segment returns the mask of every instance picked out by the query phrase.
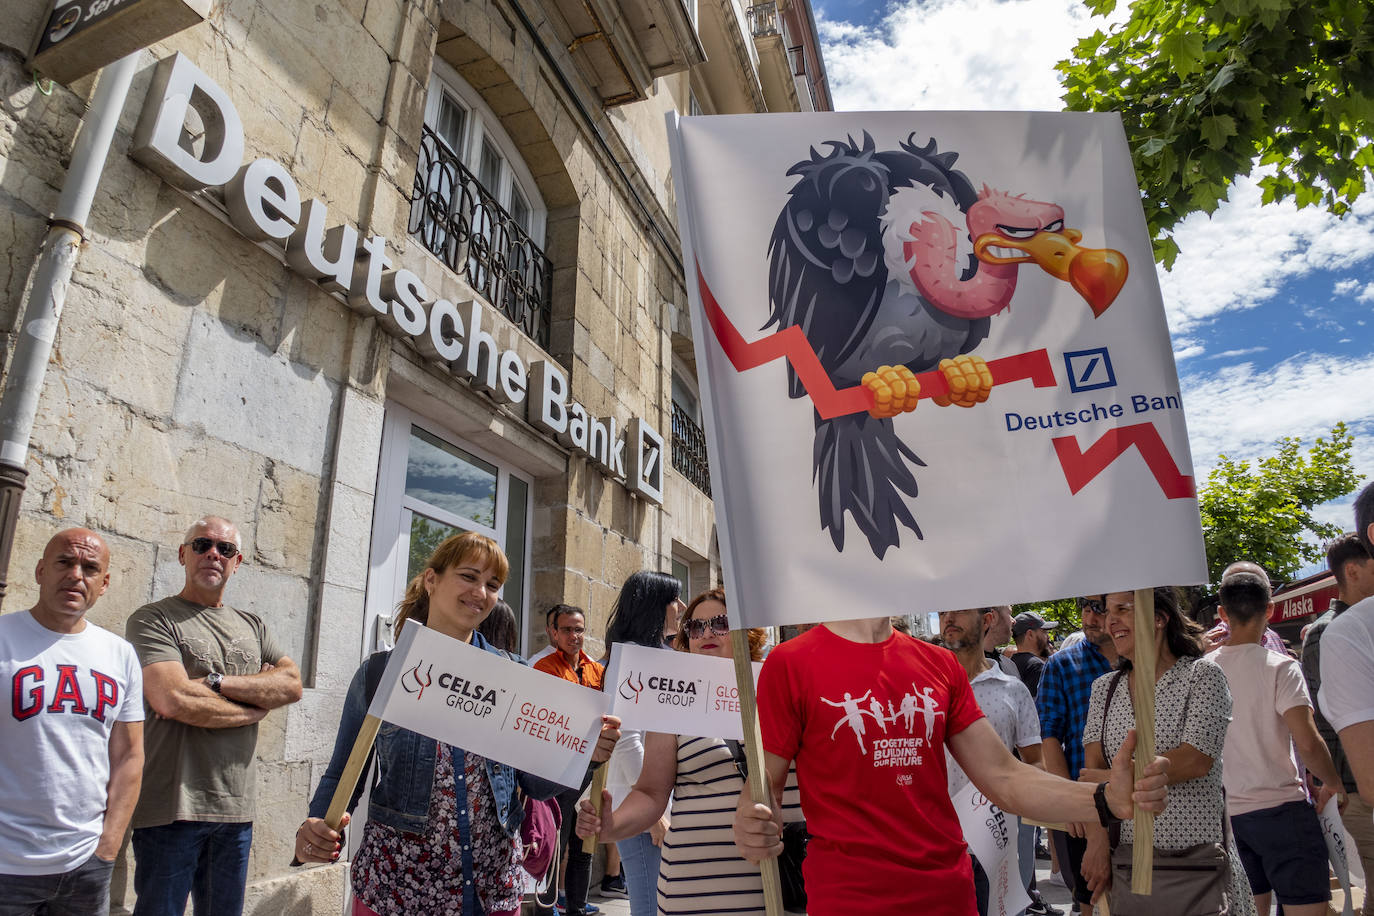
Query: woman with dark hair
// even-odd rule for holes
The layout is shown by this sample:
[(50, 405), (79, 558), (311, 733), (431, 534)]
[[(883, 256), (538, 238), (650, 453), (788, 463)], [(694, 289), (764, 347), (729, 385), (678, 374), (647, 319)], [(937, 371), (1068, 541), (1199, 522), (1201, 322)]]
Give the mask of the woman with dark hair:
[[(377, 779), (372, 788), (362, 842), (351, 869), (355, 916), (402, 916), (419, 912), (436, 916), (496, 916), (519, 913), (523, 884), (520, 832), (525, 810), (519, 793), (538, 799), (551, 798), (563, 786), (385, 722), (376, 737)], [(395, 631), (398, 635), (405, 621), (411, 620), (485, 651), (502, 654), (477, 630), (492, 609), (508, 573), (508, 561), (495, 541), (474, 532), (448, 538), (437, 547), (423, 571), (411, 581), (396, 614)], [(378, 676), (390, 652), (381, 652), (364, 661), (349, 684), (333, 754), (296, 837), (295, 854), (299, 863), (333, 862), (341, 855), (343, 837), (323, 820), (368, 709), (369, 671)], [(615, 738), (615, 718), (608, 717), (592, 760), (606, 760)], [(360, 779), (348, 807), (355, 807), (367, 780)]]
[[(625, 582), (614, 604), (607, 625), (605, 641), (607, 654), (614, 643), (629, 643), (663, 649), (667, 618), (679, 616), (684, 606), (680, 598), (682, 587), (676, 578), (667, 574), (645, 570), (632, 574)], [(655, 890), (659, 869), (660, 845), (669, 824), (665, 815), (616, 843), (621, 859), (621, 871), (630, 899), (632, 916), (652, 916), (655, 912)], [(625, 728), (608, 765), (606, 787), (616, 805), (624, 798), (639, 777), (644, 758), (644, 731)]]
[(492, 645), (509, 653), (517, 653), (519, 641), (517, 621), (514, 612), (504, 600), (498, 599), (493, 607), (491, 612), (478, 628), (478, 632)]
[[(1081, 779), (1099, 781), (1109, 778), (1108, 765), (1135, 724), (1129, 671), (1139, 652), (1155, 654), (1155, 752), (1169, 759), (1169, 806), (1154, 818), (1154, 847), (1158, 850), (1183, 850), (1200, 844), (1225, 843), (1231, 870), (1224, 892), (1231, 916), (1255, 916), (1254, 899), (1225, 821), (1221, 756), (1233, 701), (1222, 669), (1204, 656), (1203, 628), (1182, 614), (1174, 588), (1154, 589), (1154, 627), (1151, 633), (1135, 633), (1134, 592), (1117, 592), (1106, 595), (1107, 630), (1121, 659), (1118, 670), (1094, 681), (1083, 736), (1087, 769)], [(1129, 892), (1129, 887), (1113, 887), (1108, 832), (1090, 823), (1082, 872), (1095, 898), (1106, 890), (1115, 912), (1117, 895)], [(1122, 822), (1120, 843), (1134, 842), (1133, 821)]]
[[(649, 732), (646, 737), (643, 769), (631, 792), (617, 805), (605, 794), (601, 819), (594, 816), (590, 802), (582, 802), (576, 829), (581, 836), (600, 831), (603, 840), (636, 834), (661, 816), (671, 800), (671, 822), (662, 845), (661, 867), (657, 877), (657, 913), (669, 916), (676, 914), (762, 914), (764, 910), (760, 869), (741, 858), (734, 844), (732, 825), (744, 777), (726, 740), (718, 739)], [(697, 596), (687, 608), (677, 629), (676, 650), (725, 658), (732, 657), (724, 590), (716, 588)], [(793, 772), (784, 795), (783, 816), (787, 822), (803, 820)], [(748, 631), (751, 657), (761, 661), (767, 631), (753, 628)]]
[(634, 573), (624, 583), (608, 619), (605, 640), (608, 651), (610, 645), (617, 642), (632, 643), (649, 647), (661, 647), (664, 643), (666, 615), (679, 616), (684, 606), (681, 600), (682, 585), (676, 578), (668, 574), (646, 570)]

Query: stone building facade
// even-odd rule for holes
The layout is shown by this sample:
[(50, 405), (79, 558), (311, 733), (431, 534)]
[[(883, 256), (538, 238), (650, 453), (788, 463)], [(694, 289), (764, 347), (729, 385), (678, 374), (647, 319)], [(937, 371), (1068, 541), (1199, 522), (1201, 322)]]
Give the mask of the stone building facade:
[[(479, 529), (502, 541), (514, 564), (504, 595), (520, 618), (527, 653), (542, 646), (542, 610), (559, 601), (587, 607), (589, 633), (598, 638), (621, 582), (639, 568), (675, 571), (694, 592), (720, 579), (663, 116), (831, 107), (807, 0), (743, 6), (736, 0), (336, 0), (221, 0), (207, 21), (145, 49), (105, 167), (41, 392), (4, 611), (30, 606), (32, 565), (53, 530), (78, 523), (99, 530), (112, 547), (112, 585), (91, 618), (118, 633), (134, 608), (181, 587), (175, 549), (191, 520), (212, 512), (239, 522), (247, 555), (227, 598), (267, 620), (306, 676), (304, 700), (265, 719), (259, 746), (259, 809), (250, 878), (250, 912), (337, 912), (346, 880), (344, 866), (292, 871), (290, 844), (329, 752), (344, 687), (363, 654), (378, 645), (405, 581), (435, 542), (453, 529)], [(0, 41), (0, 320), (8, 369), (34, 264), (96, 76), (51, 86), (25, 60), (50, 8), (48, 0), (9, 0)], [(238, 184), (217, 178), (199, 187), (183, 166), (225, 159), (212, 88), (238, 117), (243, 148), (226, 173), (266, 160)], [(259, 230), (282, 210), (244, 211), (291, 184), (303, 205), (289, 240)], [(171, 148), (142, 135), (156, 108), (177, 117)], [(130, 874), (122, 867), (115, 879), (115, 910), (132, 903)], [(183, 118), (167, 86), (195, 85)]]

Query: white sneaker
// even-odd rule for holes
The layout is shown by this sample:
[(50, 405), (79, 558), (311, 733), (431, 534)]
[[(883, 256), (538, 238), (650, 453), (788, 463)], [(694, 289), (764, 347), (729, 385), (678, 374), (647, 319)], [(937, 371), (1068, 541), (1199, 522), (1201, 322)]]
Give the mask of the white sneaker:
[(1045, 883), (1050, 884), (1067, 889), (1068, 886), (1060, 871), (1056, 871), (1051, 873), (1051, 874)]

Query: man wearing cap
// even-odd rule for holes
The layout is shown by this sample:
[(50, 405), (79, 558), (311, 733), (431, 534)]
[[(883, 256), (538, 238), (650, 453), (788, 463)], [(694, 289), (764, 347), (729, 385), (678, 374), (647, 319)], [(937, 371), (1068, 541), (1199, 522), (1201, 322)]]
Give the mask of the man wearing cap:
[(1035, 612), (1029, 611), (1017, 615), (1013, 620), (1012, 635), (1016, 642), (1017, 652), (1011, 657), (1021, 679), (1034, 698), (1037, 694), (1046, 660), (1049, 656), (1049, 633), (1056, 625)]

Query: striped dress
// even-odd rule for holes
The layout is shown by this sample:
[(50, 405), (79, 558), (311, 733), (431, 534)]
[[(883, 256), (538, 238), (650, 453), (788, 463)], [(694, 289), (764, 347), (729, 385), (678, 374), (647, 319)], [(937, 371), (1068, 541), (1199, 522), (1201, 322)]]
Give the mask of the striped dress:
[[(738, 855), (733, 842), (732, 826), (738, 797), (745, 783), (724, 740), (718, 739), (678, 736), (677, 777), (672, 800), (670, 827), (663, 844), (658, 889), (658, 913), (662, 916), (706, 916), (710, 914), (764, 914), (764, 904), (759, 870)], [(794, 771), (789, 776), (783, 799), (783, 819), (788, 822), (803, 820)]]

